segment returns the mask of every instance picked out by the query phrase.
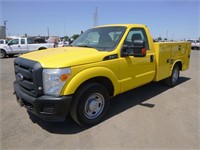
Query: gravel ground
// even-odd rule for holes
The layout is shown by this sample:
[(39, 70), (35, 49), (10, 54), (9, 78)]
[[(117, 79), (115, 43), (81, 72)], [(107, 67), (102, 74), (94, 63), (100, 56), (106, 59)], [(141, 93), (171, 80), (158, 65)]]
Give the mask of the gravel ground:
[(169, 88), (160, 83), (151, 83), (141, 87), (117, 96), (112, 101), (108, 114), (103, 122), (93, 127), (87, 129), (79, 126), (69, 117), (67, 117), (65, 122), (61, 123), (49, 123), (28, 115), (27, 111), (19, 106), (13, 93), (13, 88), (12, 84), (14, 80), (14, 75), (13, 62), (15, 58), (0, 59), (1, 83), (0, 95), (1, 97), (0, 110), (1, 114), (0, 118), (1, 129), (0, 133), (1, 137), (1, 149), (74, 149), (140, 149), (200, 149), (200, 83), (199, 79), (200, 71), (199, 61), (200, 55), (200, 51), (192, 50), (191, 57), (190, 69), (181, 73), (181, 77), (180, 84), (173, 88)]

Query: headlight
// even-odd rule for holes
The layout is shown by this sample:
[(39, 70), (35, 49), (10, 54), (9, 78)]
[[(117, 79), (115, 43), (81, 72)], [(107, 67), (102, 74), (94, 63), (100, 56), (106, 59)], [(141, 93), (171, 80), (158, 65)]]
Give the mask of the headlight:
[(63, 69), (44, 69), (43, 72), (43, 80), (44, 94), (56, 96), (59, 96), (60, 92), (61, 92), (62, 88), (66, 82), (69, 77), (71, 73), (71, 72), (70, 68), (65, 68)]

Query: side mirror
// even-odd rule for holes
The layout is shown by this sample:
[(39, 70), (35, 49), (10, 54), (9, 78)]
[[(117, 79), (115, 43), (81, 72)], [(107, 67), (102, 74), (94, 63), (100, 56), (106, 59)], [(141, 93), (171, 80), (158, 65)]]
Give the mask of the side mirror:
[(145, 57), (146, 55), (146, 50), (144, 45), (145, 45), (143, 40), (134, 40), (133, 45), (134, 46), (131, 46), (123, 45), (121, 49), (121, 57), (133, 56), (136, 57)]
[(133, 56), (131, 55), (133, 55), (132, 52), (133, 52), (131, 46), (125, 45), (123, 45), (121, 49), (121, 57)]
[(146, 52), (145, 43), (143, 40), (134, 40), (133, 45), (133, 56), (136, 57), (145, 57), (146, 56)]

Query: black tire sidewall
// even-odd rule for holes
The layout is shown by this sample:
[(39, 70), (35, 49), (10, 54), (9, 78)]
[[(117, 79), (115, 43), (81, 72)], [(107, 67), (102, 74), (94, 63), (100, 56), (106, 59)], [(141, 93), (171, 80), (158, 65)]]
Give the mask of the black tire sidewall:
[[(75, 121), (81, 125), (88, 127), (91, 126), (98, 124), (102, 119), (103, 117), (106, 113), (108, 109), (110, 102), (109, 98), (109, 94), (107, 90), (103, 85), (96, 83), (90, 83), (85, 85), (80, 89), (78, 91), (75, 95), (74, 102), (74, 104), (72, 104), (72, 107), (74, 107), (71, 114), (73, 115), (72, 117)], [(104, 98), (104, 107), (101, 113), (97, 118), (93, 119), (89, 119), (85, 116), (84, 112), (85, 104), (89, 96), (94, 93), (100, 93)]]
[[(167, 86), (172, 87), (176, 86), (178, 83), (180, 73), (180, 69), (179, 65), (176, 64), (173, 68), (171, 76), (165, 79), (164, 82)], [(173, 83), (173, 75), (176, 69), (178, 69), (178, 78), (175, 83), (174, 81)]]
[[(178, 83), (178, 82), (180, 75), (180, 69), (178, 65), (175, 65), (174, 69), (173, 70), (173, 74), (177, 69), (178, 73), (178, 78), (177, 79), (173, 84), (173, 80), (172, 82), (172, 85), (177, 85)], [(172, 80), (172, 79), (171, 78), (171, 80)]]
[[(174, 86), (178, 84), (179, 77), (180, 73), (180, 70), (178, 65), (175, 65), (173, 69), (173, 71), (171, 77), (171, 82), (172, 86)], [(176, 81), (174, 83), (173, 80), (173, 75), (177, 69), (178, 73), (178, 77)]]
[(1, 56), (1, 59), (6, 57), (6, 52), (3, 50), (0, 51), (1, 55), (3, 54), (3, 56)]
[(7, 56), (11, 57), (14, 57), (14, 54), (10, 54)]

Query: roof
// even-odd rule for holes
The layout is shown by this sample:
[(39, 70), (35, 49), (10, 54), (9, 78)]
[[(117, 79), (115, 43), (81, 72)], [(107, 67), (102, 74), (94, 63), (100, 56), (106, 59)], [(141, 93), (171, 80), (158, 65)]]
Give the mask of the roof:
[(140, 24), (109, 24), (107, 25), (103, 25), (94, 27), (94, 28), (103, 27), (116, 26), (120, 26), (131, 27), (135, 26), (140, 27), (148, 27), (146, 25)]

